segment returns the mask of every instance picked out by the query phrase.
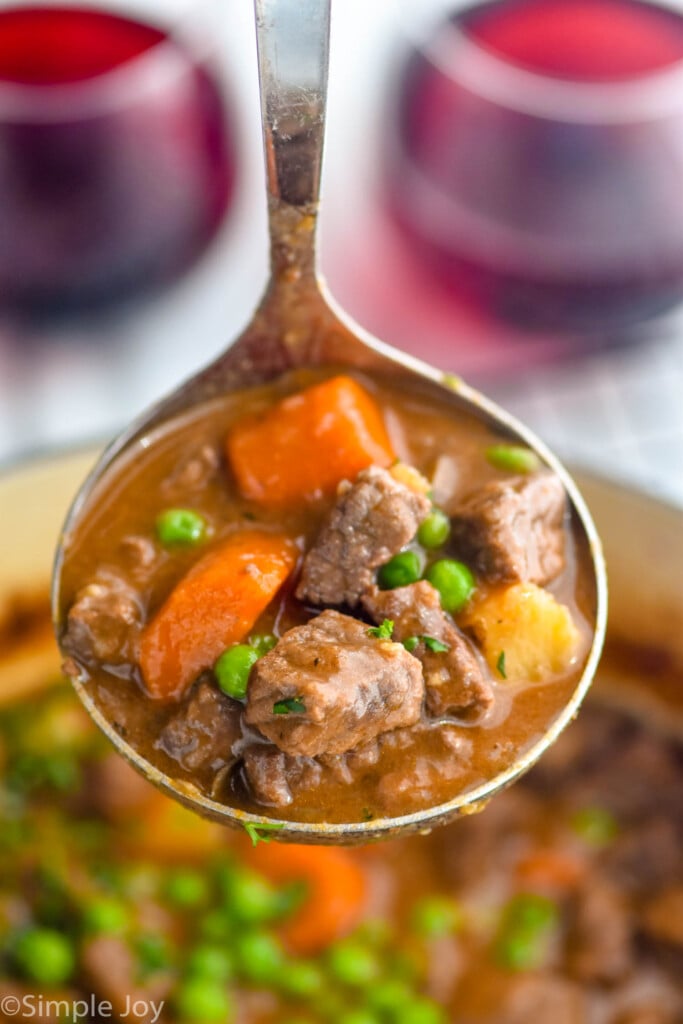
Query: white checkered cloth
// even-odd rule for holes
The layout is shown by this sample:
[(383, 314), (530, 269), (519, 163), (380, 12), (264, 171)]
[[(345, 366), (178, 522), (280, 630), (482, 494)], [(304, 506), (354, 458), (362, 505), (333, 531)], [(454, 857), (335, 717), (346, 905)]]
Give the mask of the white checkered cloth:
[(524, 379), (487, 387), (489, 393), (535, 430), (562, 458), (601, 474), (622, 480), (683, 506), (683, 328), (677, 336), (661, 341), (652, 341), (632, 347), (607, 351), (577, 363), (556, 365), (525, 371)]

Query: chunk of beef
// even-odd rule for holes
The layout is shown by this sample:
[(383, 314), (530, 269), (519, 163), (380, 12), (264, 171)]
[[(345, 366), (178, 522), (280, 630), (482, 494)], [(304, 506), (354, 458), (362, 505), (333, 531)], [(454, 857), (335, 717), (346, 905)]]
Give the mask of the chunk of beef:
[[(604, 854), (605, 867), (617, 884), (627, 886), (635, 892), (644, 893), (650, 889), (673, 883), (680, 879), (682, 870), (681, 857), (681, 838), (676, 821), (655, 814), (631, 826), (616, 837)], [(632, 776), (625, 776), (630, 784)], [(680, 815), (680, 788), (678, 794)]]
[(226, 696), (208, 679), (200, 679), (165, 726), (158, 738), (155, 745), (189, 771), (211, 769), (216, 771), (235, 761), (231, 748), (241, 735), (239, 705)]
[(448, 645), (448, 652), (432, 652), (421, 641), (413, 652), (423, 665), (426, 693), (426, 708), (433, 717), (466, 713), (468, 717), (477, 717), (485, 713), (494, 701), (493, 690), (486, 677), (486, 671), (469, 640), (462, 634), (448, 614), (442, 609), (438, 592), (428, 581), (422, 581), (384, 592), (374, 588), (363, 597), (363, 606), (377, 623), (387, 619), (394, 621), (394, 638), (402, 642), (409, 637), (429, 636)]
[(339, 754), (367, 742), (380, 733), (414, 723), (419, 719), (424, 695), (424, 686), (421, 664), (399, 644), (370, 636), (365, 623), (334, 611), (326, 611), (308, 623), (287, 631), (274, 648), (254, 665), (249, 681), (245, 719), (281, 749), (292, 755), (314, 756), (325, 753)]
[(563, 528), (567, 505), (565, 490), (559, 478), (550, 471), (490, 482), (459, 505), (452, 519), (452, 540), (460, 555), (479, 574), (487, 579), (513, 582), (524, 581), (545, 585), (559, 574), (564, 564), (564, 535)]
[(508, 983), (508, 989), (492, 1017), (499, 1024), (548, 1024), (585, 1024), (589, 1020), (586, 994), (580, 986), (559, 976), (546, 973), (539, 973), (525, 976), (510, 976)]
[[(644, 730), (637, 730), (624, 737), (609, 758), (605, 757), (576, 786), (576, 799), (588, 803), (605, 804), (618, 816), (650, 816), (656, 812), (677, 822), (680, 809), (680, 766), (677, 751), (655, 735), (647, 735)], [(629, 787), (625, 787), (623, 781), (627, 777), (630, 781)]]
[(539, 802), (530, 796), (521, 785), (514, 785), (486, 805), (485, 813), (468, 816), (466, 822), (458, 820), (449, 826), (437, 851), (438, 860), (437, 869), (442, 875), (446, 884), (457, 889), (463, 889), (476, 900), (482, 896), (485, 902), (491, 892), (496, 892), (506, 878), (511, 866), (525, 848), (529, 833), (539, 825)]
[(119, 664), (132, 660), (135, 655), (135, 646), (142, 626), (143, 614), (139, 598), (134, 589), (114, 572), (101, 572), (97, 579), (80, 590), (68, 613), (63, 645), (73, 656), (86, 661), (97, 660), (111, 664)]
[(633, 964), (632, 932), (628, 909), (621, 894), (599, 877), (590, 877), (572, 905), (572, 919), (569, 926), (567, 958), (568, 967), (573, 976), (586, 983), (613, 983), (625, 975)]
[[(594, 706), (589, 715), (582, 715), (565, 730), (557, 742), (553, 743), (525, 780), (525, 784), (540, 792), (552, 793), (573, 784), (580, 788), (586, 779), (592, 779), (603, 762), (609, 765), (624, 743), (628, 742), (634, 725), (624, 716), (617, 716), (611, 709)], [(586, 797), (576, 794), (577, 807), (584, 803), (601, 805), (605, 803), (604, 791), (598, 786)], [(620, 775), (620, 785), (624, 784)]]
[(283, 807), (289, 805), (293, 800), (292, 790), (299, 791), (312, 788), (319, 784), (323, 769), (314, 759), (301, 757), (292, 757), (276, 747), (269, 744), (258, 743), (247, 747), (243, 754), (243, 765), (244, 777), (251, 795), (258, 803), (273, 807)]
[(344, 482), (339, 488), (337, 502), (304, 560), (301, 577), (296, 593), (299, 599), (317, 605), (356, 605), (364, 591), (374, 584), (374, 571), (388, 560), (411, 540), (430, 509), (430, 502), (422, 493), (418, 493), (394, 478), (390, 471), (373, 466), (359, 473), (354, 483)]

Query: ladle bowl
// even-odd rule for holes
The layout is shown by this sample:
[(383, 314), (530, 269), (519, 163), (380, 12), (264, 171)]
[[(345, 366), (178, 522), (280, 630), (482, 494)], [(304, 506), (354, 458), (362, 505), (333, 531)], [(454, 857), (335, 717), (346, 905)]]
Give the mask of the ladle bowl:
[(263, 830), (263, 836), (304, 843), (353, 844), (410, 832), (427, 831), (456, 817), (480, 810), (490, 798), (531, 767), (575, 715), (595, 673), (606, 629), (606, 575), (599, 536), (576, 485), (559, 461), (529, 429), (452, 373), (445, 373), (388, 346), (361, 329), (330, 297), (316, 265), (316, 232), (325, 117), (329, 42), (330, 0), (255, 0), (258, 58), (266, 168), (272, 276), (263, 298), (246, 330), (215, 361), (134, 422), (106, 449), (76, 496), (63, 528), (54, 565), (52, 604), (57, 638), (61, 640), (65, 615), (61, 586), (62, 568), (85, 513), (105, 490), (115, 465), (145, 447), (166, 422), (223, 395), (272, 380), (292, 368), (342, 366), (388, 375), (403, 382), (414, 380), (457, 409), (463, 409), (515, 443), (526, 445), (563, 480), (575, 518), (591, 551), (597, 602), (593, 640), (582, 675), (568, 703), (539, 740), (501, 774), (441, 805), (398, 817), (338, 824), (289, 821), (255, 814), (217, 802), (186, 781), (171, 778), (144, 758), (117, 731), (96, 702), (85, 675), (71, 674), (74, 688), (92, 718), (127, 761), (162, 790), (196, 812), (224, 824)]

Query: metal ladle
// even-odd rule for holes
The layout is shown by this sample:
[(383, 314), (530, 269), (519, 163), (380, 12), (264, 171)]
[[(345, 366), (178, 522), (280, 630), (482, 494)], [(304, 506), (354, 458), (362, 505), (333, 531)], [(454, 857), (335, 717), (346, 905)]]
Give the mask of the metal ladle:
[(97, 705), (85, 679), (77, 676), (72, 682), (87, 711), (121, 754), (151, 781), (186, 806), (221, 823), (269, 829), (269, 836), (290, 841), (348, 844), (409, 832), (428, 830), (461, 814), (471, 813), (529, 768), (555, 739), (577, 711), (594, 675), (604, 636), (606, 613), (606, 578), (600, 542), (593, 523), (574, 482), (550, 451), (524, 426), (452, 374), (446, 374), (391, 348), (363, 331), (333, 302), (316, 270), (316, 230), (327, 89), (330, 0), (255, 0), (261, 106), (266, 162), (271, 264), (271, 280), (250, 324), (222, 355), (130, 426), (106, 450), (83, 485), (67, 517), (56, 556), (53, 584), (53, 611), (58, 638), (65, 618), (60, 586), (63, 565), (84, 513), (103, 491), (117, 461), (145, 445), (163, 423), (213, 398), (270, 380), (294, 367), (335, 365), (390, 374), (401, 380), (419, 379), (420, 387), (472, 414), (513, 441), (529, 446), (562, 479), (572, 505), (574, 518), (584, 532), (591, 551), (597, 598), (595, 632), (585, 669), (573, 695), (546, 733), (522, 757), (491, 781), (442, 805), (395, 818), (340, 824), (283, 822), (223, 805), (182, 780), (173, 780), (147, 761), (123, 739)]

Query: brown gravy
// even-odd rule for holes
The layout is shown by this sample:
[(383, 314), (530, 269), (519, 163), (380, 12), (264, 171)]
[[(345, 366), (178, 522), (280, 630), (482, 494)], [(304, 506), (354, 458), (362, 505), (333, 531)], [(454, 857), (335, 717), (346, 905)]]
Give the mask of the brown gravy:
[[(63, 574), (63, 622), (81, 587), (104, 573), (114, 574), (137, 594), (145, 623), (154, 616), (170, 592), (199, 557), (195, 548), (167, 550), (154, 540), (154, 520), (165, 508), (180, 506), (198, 510), (210, 526), (209, 548), (241, 528), (280, 529), (306, 548), (335, 499), (325, 496), (285, 508), (270, 508), (241, 497), (222, 453), (228, 428), (243, 417), (261, 413), (281, 398), (329, 375), (307, 371), (289, 374), (273, 383), (221, 399), (188, 418), (171, 424), (139, 448), (114, 478), (106, 478), (79, 530), (78, 541), (67, 548)], [(419, 730), (396, 730), (374, 755), (353, 766), (353, 758), (341, 758), (310, 777), (273, 816), (290, 820), (344, 822), (407, 814), (427, 806), (437, 806), (497, 775), (532, 747), (567, 703), (583, 671), (596, 614), (596, 596), (587, 543), (577, 523), (568, 522), (565, 531), (565, 563), (562, 572), (545, 588), (567, 607), (586, 638), (584, 654), (562, 677), (521, 687), (488, 673), (495, 700), (493, 713), (478, 724), (460, 720), (421, 721)], [(442, 482), (437, 501), (450, 514), (464, 488), (468, 493), (506, 476), (483, 456), (487, 447), (501, 440), (479, 422), (416, 391), (407, 391), (401, 382), (356, 375), (378, 405), (397, 456), (432, 480), (435, 473)], [(247, 731), (239, 724), (241, 706), (230, 701), (239, 737), (232, 755), (225, 750), (225, 769), (217, 772), (215, 762), (192, 769), (160, 748), (159, 737), (177, 711), (177, 703), (150, 700), (134, 657), (115, 664), (89, 659), (71, 651), (77, 663), (70, 669), (85, 675), (97, 705), (129, 744), (171, 778), (188, 780), (218, 801), (261, 813), (265, 811), (245, 786), (239, 762)], [(278, 636), (309, 619), (313, 610), (295, 599), (289, 581), (255, 624), (255, 632)], [(142, 538), (150, 541), (148, 564), (141, 564), (130, 538)], [(486, 594), (488, 583), (478, 580), (479, 592)], [(212, 453), (202, 476), (201, 459)]]

